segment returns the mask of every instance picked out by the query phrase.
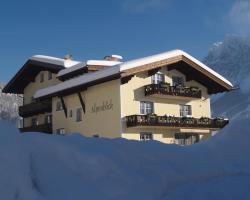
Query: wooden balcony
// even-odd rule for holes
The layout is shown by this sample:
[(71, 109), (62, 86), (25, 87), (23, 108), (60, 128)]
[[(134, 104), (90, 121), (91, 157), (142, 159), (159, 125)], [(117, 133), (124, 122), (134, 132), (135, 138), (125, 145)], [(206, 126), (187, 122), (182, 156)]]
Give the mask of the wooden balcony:
[(20, 132), (40, 132), (47, 133), (51, 134), (52, 132), (52, 124), (48, 124), (50, 123), (46, 124), (43, 124), (34, 126), (19, 128)]
[(27, 117), (32, 116), (37, 114), (41, 114), (47, 112), (52, 112), (52, 101), (50, 98), (49, 100), (39, 101), (33, 102), (29, 104), (24, 105), (19, 107), (19, 115), (22, 117)]
[(160, 84), (154, 84), (146, 85), (144, 89), (145, 89), (145, 96), (155, 96), (159, 97), (159, 96), (163, 97), (165, 96), (180, 97), (199, 98), (201, 98), (202, 94), (201, 90), (195, 87), (176, 86), (171, 86), (167, 84), (162, 83)]
[(210, 118), (206, 118), (202, 117), (203, 118), (182, 117), (159, 116), (155, 115), (132, 115), (126, 117), (126, 121), (127, 127), (147, 127), (149, 126), (154, 127), (185, 128), (209, 129), (213, 130), (220, 129), (227, 125), (230, 121), (228, 119), (218, 118), (213, 118), (215, 119)]

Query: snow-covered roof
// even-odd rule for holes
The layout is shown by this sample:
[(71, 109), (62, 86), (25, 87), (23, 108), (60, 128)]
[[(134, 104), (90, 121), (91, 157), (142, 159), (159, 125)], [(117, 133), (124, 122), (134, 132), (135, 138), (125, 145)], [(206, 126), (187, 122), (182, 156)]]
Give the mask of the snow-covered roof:
[(35, 93), (34, 98), (39, 98), (45, 96), (50, 95), (54, 93), (63, 91), (63, 90), (72, 88), (76, 86), (81, 85), (97, 80), (111, 76), (117, 74), (119, 74), (119, 68), (120, 67), (114, 66), (92, 73), (88, 73), (84, 75), (68, 80), (56, 85), (48, 87), (48, 88), (41, 89), (39, 90)]
[(57, 77), (59, 77), (72, 72), (78, 70), (82, 68), (87, 67), (86, 64), (86, 62), (81, 62), (73, 66), (59, 71), (57, 75)]
[(58, 77), (63, 76), (69, 73), (73, 72), (82, 68), (85, 67), (92, 65), (97, 66), (112, 66), (120, 64), (122, 62), (116, 61), (99, 60), (88, 60), (85, 62), (78, 63), (78, 64), (66, 69), (61, 70), (57, 75)]
[[(150, 56), (138, 59), (133, 60), (115, 65), (115, 66), (103, 69), (93, 73), (81, 75), (80, 77), (74, 78), (66, 81), (57, 85), (53, 86), (43, 89), (38, 90), (33, 97), (38, 98), (49, 95), (51, 95), (54, 93), (60, 92), (64, 90), (68, 89), (91, 82), (120, 73), (124, 72), (129, 69), (131, 69), (142, 66), (147, 64), (165, 60), (178, 56), (184, 56), (192, 61), (198, 65), (209, 73), (212, 74), (225, 83), (231, 87), (233, 87), (233, 86), (229, 81), (213, 70), (190, 55), (185, 52), (181, 50), (172, 50), (174, 51), (170, 51)], [(97, 63), (100, 61), (89, 61), (89, 63)], [(106, 61), (101, 61), (104, 62)]]
[(67, 59), (63, 59), (49, 56), (41, 55), (35, 55), (31, 57), (30, 60), (33, 60), (41, 62), (53, 64), (58, 65), (65, 66), (63, 67), (68, 68), (80, 63), (81, 62), (73, 60)]
[(201, 62), (185, 52), (177, 49), (177, 50), (168, 51), (166, 52), (150, 56), (125, 62), (120, 65), (121, 71), (123, 71), (134, 68), (140, 66), (155, 62), (168, 59), (173, 57), (180, 56), (184, 56), (191, 60), (198, 65), (215, 76), (220, 79), (224, 82), (233, 87), (232, 83), (216, 72)]

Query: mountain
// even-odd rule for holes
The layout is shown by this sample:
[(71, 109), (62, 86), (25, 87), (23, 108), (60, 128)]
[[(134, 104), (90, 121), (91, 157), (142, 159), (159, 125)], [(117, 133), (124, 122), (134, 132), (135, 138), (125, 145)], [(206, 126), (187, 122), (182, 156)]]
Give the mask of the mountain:
[(226, 116), (233, 120), (240, 117), (246, 117), (250, 115), (250, 37), (232, 36), (228, 36), (221, 42), (214, 44), (205, 58), (203, 62), (221, 74), (228, 79), (237, 87), (239, 86), (239, 88), (233, 91), (221, 95), (217, 95), (212, 101), (212, 107), (214, 115)]
[(8, 94), (2, 93), (2, 90), (4, 86), (4, 84), (0, 84), (0, 120), (5, 120), (10, 121), (14, 123), (17, 122), (18, 118), (19, 118), (18, 111), (18, 106), (22, 104), (22, 97), (18, 95), (12, 94)]
[(218, 42), (213, 45), (208, 54), (204, 59), (204, 63), (211, 67), (223, 75), (233, 83), (236, 85), (240, 83), (244, 79), (249, 78), (250, 74), (250, 37), (231, 36), (227, 36), (223, 42)]

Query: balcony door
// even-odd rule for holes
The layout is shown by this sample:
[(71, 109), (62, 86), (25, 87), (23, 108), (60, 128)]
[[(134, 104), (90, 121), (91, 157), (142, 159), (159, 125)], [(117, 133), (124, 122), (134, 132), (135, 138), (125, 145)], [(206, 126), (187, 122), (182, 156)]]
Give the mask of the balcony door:
[(151, 83), (154, 84), (158, 84), (166, 82), (165, 81), (165, 77), (163, 73), (159, 72), (156, 73), (156, 74), (151, 77)]

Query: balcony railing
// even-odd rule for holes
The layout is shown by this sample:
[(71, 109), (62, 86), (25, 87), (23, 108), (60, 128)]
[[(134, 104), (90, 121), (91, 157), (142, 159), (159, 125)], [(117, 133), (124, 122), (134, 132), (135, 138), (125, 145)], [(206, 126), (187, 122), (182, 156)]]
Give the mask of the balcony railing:
[(230, 121), (228, 119), (218, 118), (208, 118), (204, 117), (200, 118), (184, 117), (161, 116), (153, 115), (130, 115), (132, 116), (127, 116), (126, 119), (127, 127), (133, 127), (148, 126), (167, 127), (188, 128), (199, 128), (216, 129), (220, 129), (227, 125)]
[(39, 132), (48, 133), (52, 133), (52, 124), (47, 123), (49, 124), (44, 124), (32, 126), (27, 127), (19, 128), (20, 132)]
[(195, 87), (176, 86), (171, 86), (167, 84), (162, 83), (160, 84), (154, 84), (146, 85), (145, 88), (145, 96), (153, 95), (157, 94), (164, 95), (178, 96), (182, 97), (201, 98), (202, 94), (201, 90)]
[(19, 107), (19, 115), (22, 117), (27, 117), (47, 112), (52, 112), (52, 101), (50, 98), (49, 100), (39, 101), (33, 102), (29, 104), (25, 104), (25, 105)]

